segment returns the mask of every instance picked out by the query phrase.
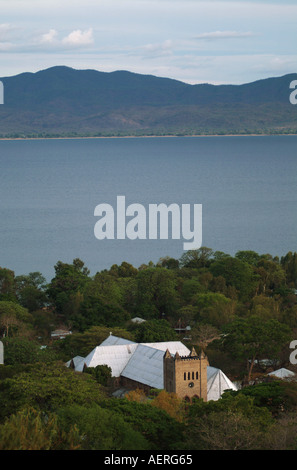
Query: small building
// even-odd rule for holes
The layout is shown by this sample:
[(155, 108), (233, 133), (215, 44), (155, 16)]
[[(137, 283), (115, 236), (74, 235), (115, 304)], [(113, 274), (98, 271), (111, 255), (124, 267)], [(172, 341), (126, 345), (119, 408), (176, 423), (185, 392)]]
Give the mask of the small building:
[(191, 331), (191, 326), (187, 325), (187, 324), (182, 322), (180, 318), (178, 322), (174, 327), (174, 329), (178, 334), (189, 333), (187, 332)]
[(51, 338), (54, 339), (63, 339), (67, 336), (72, 334), (72, 332), (68, 330), (64, 329), (57, 329), (51, 332)]
[(146, 320), (142, 318), (138, 317), (135, 317), (131, 319), (132, 324), (133, 323), (140, 324), (146, 322)]
[(287, 369), (283, 368), (276, 370), (269, 373), (266, 375), (273, 377), (282, 379), (286, 379), (295, 377), (295, 373)]

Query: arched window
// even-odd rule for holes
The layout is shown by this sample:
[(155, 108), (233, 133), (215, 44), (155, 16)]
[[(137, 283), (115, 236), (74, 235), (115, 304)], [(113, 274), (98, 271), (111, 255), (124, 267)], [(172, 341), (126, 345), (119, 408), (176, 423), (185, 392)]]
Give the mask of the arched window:
[(184, 372), (184, 380), (186, 380), (186, 372)]
[(196, 374), (196, 378), (198, 381), (199, 376), (197, 371)]

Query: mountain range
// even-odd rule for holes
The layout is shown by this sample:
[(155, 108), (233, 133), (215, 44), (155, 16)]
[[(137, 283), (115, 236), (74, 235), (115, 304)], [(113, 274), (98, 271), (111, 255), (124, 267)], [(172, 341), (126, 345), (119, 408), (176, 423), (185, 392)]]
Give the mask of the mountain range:
[(297, 79), (296, 73), (274, 78), (269, 78), (242, 85), (221, 85), (201, 84), (193, 85), (172, 79), (121, 71), (107, 73), (93, 70), (78, 70), (63, 66), (57, 66), (34, 73), (24, 73), (14, 76), (0, 78), (4, 86), (4, 104), (0, 106), (0, 137), (7, 137), (119, 136), (142, 135), (261, 134), (297, 134), (297, 106), (292, 105), (289, 100), (291, 82)]

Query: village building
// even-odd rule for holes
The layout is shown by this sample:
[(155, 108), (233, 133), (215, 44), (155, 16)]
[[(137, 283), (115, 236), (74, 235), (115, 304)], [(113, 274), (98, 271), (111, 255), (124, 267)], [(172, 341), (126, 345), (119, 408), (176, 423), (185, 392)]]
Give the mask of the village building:
[(54, 339), (63, 339), (67, 336), (72, 334), (72, 332), (71, 331), (67, 329), (64, 329), (60, 328), (62, 329), (57, 329), (51, 332), (51, 338)]
[(283, 368), (276, 370), (269, 373), (266, 375), (281, 379), (291, 379), (296, 377), (295, 373), (287, 369)]
[(138, 343), (111, 335), (84, 358), (78, 356), (68, 361), (67, 366), (81, 372), (87, 367), (95, 367), (99, 365), (106, 365), (110, 367), (117, 386), (129, 390), (139, 388), (148, 391), (153, 388), (176, 393), (179, 397), (190, 401), (194, 397), (199, 397), (205, 401), (218, 400), (226, 389), (238, 390), (237, 388), (220, 369), (209, 366), (208, 360), (203, 352), (198, 356), (193, 348), (191, 352), (181, 341), (175, 341), (151, 343)]

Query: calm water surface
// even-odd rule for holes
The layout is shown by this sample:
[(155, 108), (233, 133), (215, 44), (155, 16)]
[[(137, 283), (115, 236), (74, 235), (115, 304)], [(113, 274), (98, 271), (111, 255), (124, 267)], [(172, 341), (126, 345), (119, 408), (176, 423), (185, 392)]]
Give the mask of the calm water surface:
[(160, 257), (168, 255), (177, 258), (183, 254), (183, 240), (97, 240), (94, 235), (94, 208), (101, 203), (109, 203), (116, 209), (116, 195), (125, 195), (127, 205), (136, 202), (147, 207), (151, 203), (203, 204), (203, 245), (233, 255), (239, 250), (249, 250), (281, 256), (290, 251), (297, 251), (297, 136), (251, 137), (136, 138), (0, 141), (0, 266), (14, 270), (17, 275), (39, 270), (49, 281), (54, 274), (54, 266), (58, 260), (70, 262), (77, 257), (81, 258), (93, 273), (126, 260), (137, 267), (150, 261), (157, 262)]

